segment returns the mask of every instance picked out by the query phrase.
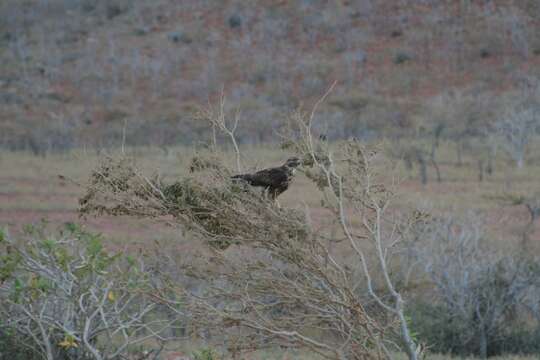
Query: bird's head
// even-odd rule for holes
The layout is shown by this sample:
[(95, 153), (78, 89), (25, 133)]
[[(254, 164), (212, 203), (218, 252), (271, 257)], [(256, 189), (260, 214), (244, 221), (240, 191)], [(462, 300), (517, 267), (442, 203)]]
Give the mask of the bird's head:
[(285, 166), (290, 168), (294, 169), (302, 164), (302, 161), (297, 157), (292, 157), (286, 160), (288, 161), (285, 162)]

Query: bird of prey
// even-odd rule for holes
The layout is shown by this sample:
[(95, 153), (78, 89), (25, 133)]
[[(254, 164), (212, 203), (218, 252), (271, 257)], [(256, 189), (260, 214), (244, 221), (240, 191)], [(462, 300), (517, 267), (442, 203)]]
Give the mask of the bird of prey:
[(269, 197), (274, 200), (282, 193), (287, 190), (293, 178), (296, 168), (302, 163), (300, 159), (296, 157), (290, 157), (282, 166), (264, 169), (250, 174), (240, 174), (232, 177), (232, 181), (245, 181), (250, 185), (256, 187), (262, 187), (264, 191), (266, 191)]

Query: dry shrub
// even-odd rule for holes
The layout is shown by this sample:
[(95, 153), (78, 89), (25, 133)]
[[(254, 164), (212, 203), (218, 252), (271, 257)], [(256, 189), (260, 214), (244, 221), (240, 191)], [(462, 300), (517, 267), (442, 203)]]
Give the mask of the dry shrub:
[(86, 193), (80, 200), (80, 212), (84, 215), (92, 214), (125, 215), (159, 218), (171, 216), (178, 222), (192, 230), (210, 243), (223, 249), (232, 243), (249, 241), (253, 243), (269, 241), (272, 237), (280, 239), (290, 237), (305, 239), (307, 231), (303, 222), (303, 214), (291, 209), (277, 209), (269, 200), (242, 184), (234, 183), (230, 180), (230, 172), (222, 165), (198, 172), (170, 184), (165, 184), (157, 179), (150, 179), (143, 176), (130, 159), (123, 158), (115, 159), (108, 156), (92, 174)]
[[(539, 268), (536, 260), (528, 254), (503, 254), (485, 245), (486, 236), (481, 219), (470, 213), (461, 218), (450, 214), (445, 214), (418, 228), (415, 239), (411, 244), (411, 253), (415, 254), (417, 268), (415, 272), (418, 276), (427, 275), (433, 285), (433, 290), (429, 297), (429, 306), (423, 301), (419, 301), (420, 306), (416, 306), (414, 324), (421, 337), (430, 341), (435, 351), (452, 353), (461, 356), (478, 355), (482, 358), (503, 353), (505, 348), (514, 352), (518, 351), (527, 352), (536, 348), (526, 343), (536, 336), (535, 330), (538, 326), (538, 314), (535, 308), (538, 301), (538, 278)], [(521, 342), (524, 346), (520, 350), (516, 338), (517, 334), (523, 337)]]
[[(173, 304), (187, 297), (188, 301), (182, 313), (190, 318), (193, 325), (207, 333), (210, 341), (227, 338), (227, 348), (233, 353), (276, 345), (306, 348), (330, 359), (391, 358), (391, 352), (405, 350), (411, 359), (417, 359), (420, 352), (410, 334), (404, 312), (404, 301), (392, 282), (388, 262), (414, 218), (401, 223), (387, 212), (393, 193), (382, 180), (389, 177), (374, 165), (379, 159), (376, 149), (367, 148), (356, 141), (346, 141), (332, 151), (326, 141), (314, 139), (311, 132), (312, 113), (296, 112), (281, 135), (307, 167), (311, 166), (308, 177), (318, 184), (324, 199), (323, 205), (340, 228), (332, 230), (321, 228), (311, 222), (308, 209), (280, 208), (257, 190), (230, 181), (231, 172), (223, 165), (206, 166), (169, 185), (141, 174), (130, 160), (107, 158), (92, 175), (86, 194), (81, 200), (82, 214), (100, 213), (171, 219), (211, 248), (184, 262), (177, 262), (172, 254), (162, 251), (160, 272), (167, 287), (156, 289), (155, 294), (163, 302)], [(332, 248), (337, 241), (349, 255), (346, 259), (333, 253)], [(185, 287), (178, 279), (187, 279), (197, 284), (194, 288)], [(191, 162), (205, 164), (209, 159), (199, 159)]]
[[(94, 173), (86, 194), (81, 200), (81, 213), (86, 214), (131, 215), (155, 218), (170, 215), (194, 235), (214, 248), (225, 250), (232, 244), (251, 250), (249, 258), (237, 259), (220, 252), (213, 252), (210, 258), (198, 260), (197, 264), (177, 264), (178, 273), (195, 279), (207, 288), (204, 298), (192, 297), (190, 312), (197, 326), (215, 330), (215, 334), (221, 334), (239, 326), (257, 331), (249, 336), (244, 333), (233, 341), (235, 352), (276, 343), (286, 346), (307, 346), (332, 358), (339, 358), (337, 353), (344, 351), (353, 358), (378, 357), (383, 356), (379, 344), (394, 325), (376, 313), (382, 310), (372, 306), (373, 316), (364, 309), (363, 296), (354, 289), (357, 280), (353, 271), (333, 263), (324, 234), (315, 233), (303, 211), (279, 208), (256, 191), (231, 182), (227, 169), (209, 169), (169, 184), (153, 181), (142, 176), (130, 160), (107, 158)], [(174, 284), (177, 295), (184, 296), (184, 289)], [(334, 344), (351, 342), (345, 351)], [(238, 297), (245, 291), (246, 298)]]
[(163, 308), (148, 295), (153, 280), (151, 271), (143, 257), (129, 256), (120, 253), (112, 254), (105, 250), (100, 235), (89, 233), (71, 222), (59, 231), (50, 234), (44, 223), (38, 226), (27, 226), (23, 239), (15, 239), (0, 231), (0, 245), (8, 250), (0, 258), (0, 342), (3, 346), (2, 355), (12, 351), (24, 354), (29, 358), (53, 360), (59, 359), (96, 360), (123, 358), (140, 344), (146, 341), (146, 354), (150, 356), (160, 352), (165, 341), (178, 340), (168, 335), (177, 317), (167, 316)]

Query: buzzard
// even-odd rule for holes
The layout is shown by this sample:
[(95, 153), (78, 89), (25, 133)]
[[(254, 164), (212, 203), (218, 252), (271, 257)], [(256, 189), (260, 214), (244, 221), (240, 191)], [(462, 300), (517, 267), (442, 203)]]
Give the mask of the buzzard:
[(251, 174), (240, 174), (232, 177), (232, 181), (245, 181), (250, 185), (256, 187), (261, 187), (267, 192), (271, 199), (275, 200), (280, 194), (287, 190), (293, 178), (296, 168), (301, 164), (301, 160), (295, 156), (287, 160), (282, 166), (264, 169)]

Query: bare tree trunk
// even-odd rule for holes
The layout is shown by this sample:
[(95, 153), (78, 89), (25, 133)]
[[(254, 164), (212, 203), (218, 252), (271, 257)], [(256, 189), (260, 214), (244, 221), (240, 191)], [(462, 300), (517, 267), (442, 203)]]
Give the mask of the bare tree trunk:
[(522, 249), (525, 253), (528, 249), (528, 245), (530, 241), (530, 235), (532, 235), (534, 231), (534, 225), (536, 221), (540, 215), (540, 206), (536, 206), (533, 202), (529, 202), (525, 204), (530, 216), (530, 221), (525, 227), (523, 231), (522, 240)]
[(423, 155), (420, 151), (417, 151), (416, 155), (418, 163), (419, 163), (419, 169), (421, 180), (422, 185), (426, 185), (428, 181), (427, 172), (427, 167), (425, 159)]
[(437, 133), (436, 137), (433, 142), (432, 145), (430, 156), (430, 161), (434, 168), (436, 172), (437, 180), (438, 184), (442, 182), (440, 170), (438, 165), (436, 161), (436, 149), (438, 148), (439, 142), (440, 133)]
[(405, 166), (406, 170), (409, 171), (413, 170), (413, 163), (411, 157), (412, 156), (407, 155), (403, 157), (403, 159)]
[(488, 159), (486, 168), (486, 172), (488, 175), (492, 175), (493, 173), (493, 164), (494, 152), (490, 150), (488, 154)]
[(440, 170), (438, 165), (436, 161), (435, 162), (435, 158), (431, 158), (431, 162), (436, 172), (437, 180), (438, 183), (441, 183), (442, 181)]
[(478, 162), (478, 172), (479, 170), (478, 176), (478, 180), (479, 182), (483, 182), (484, 174), (484, 163), (482, 159), (481, 158)]
[(479, 351), (481, 360), (482, 359), (486, 359), (487, 357), (487, 353), (488, 345), (487, 336), (484, 325), (483, 324), (480, 328), (479, 341), (480, 341), (479, 346)]
[(457, 142), (456, 140), (456, 146), (457, 162), (456, 166), (460, 167), (463, 165), (462, 156), (462, 150), (463, 146), (462, 142), (458, 140)]
[(524, 164), (524, 158), (523, 154), (519, 154), (518, 157), (517, 161), (516, 159), (517, 168), (519, 169), (523, 168)]
[(506, 169), (504, 180), (504, 191), (509, 192), (512, 190), (512, 173), (511, 169), (507, 170)]
[(533, 228), (532, 223), (528, 223), (525, 227), (522, 234), (521, 246), (521, 250), (525, 253), (528, 251), (529, 247), (530, 240), (530, 236), (533, 232)]

